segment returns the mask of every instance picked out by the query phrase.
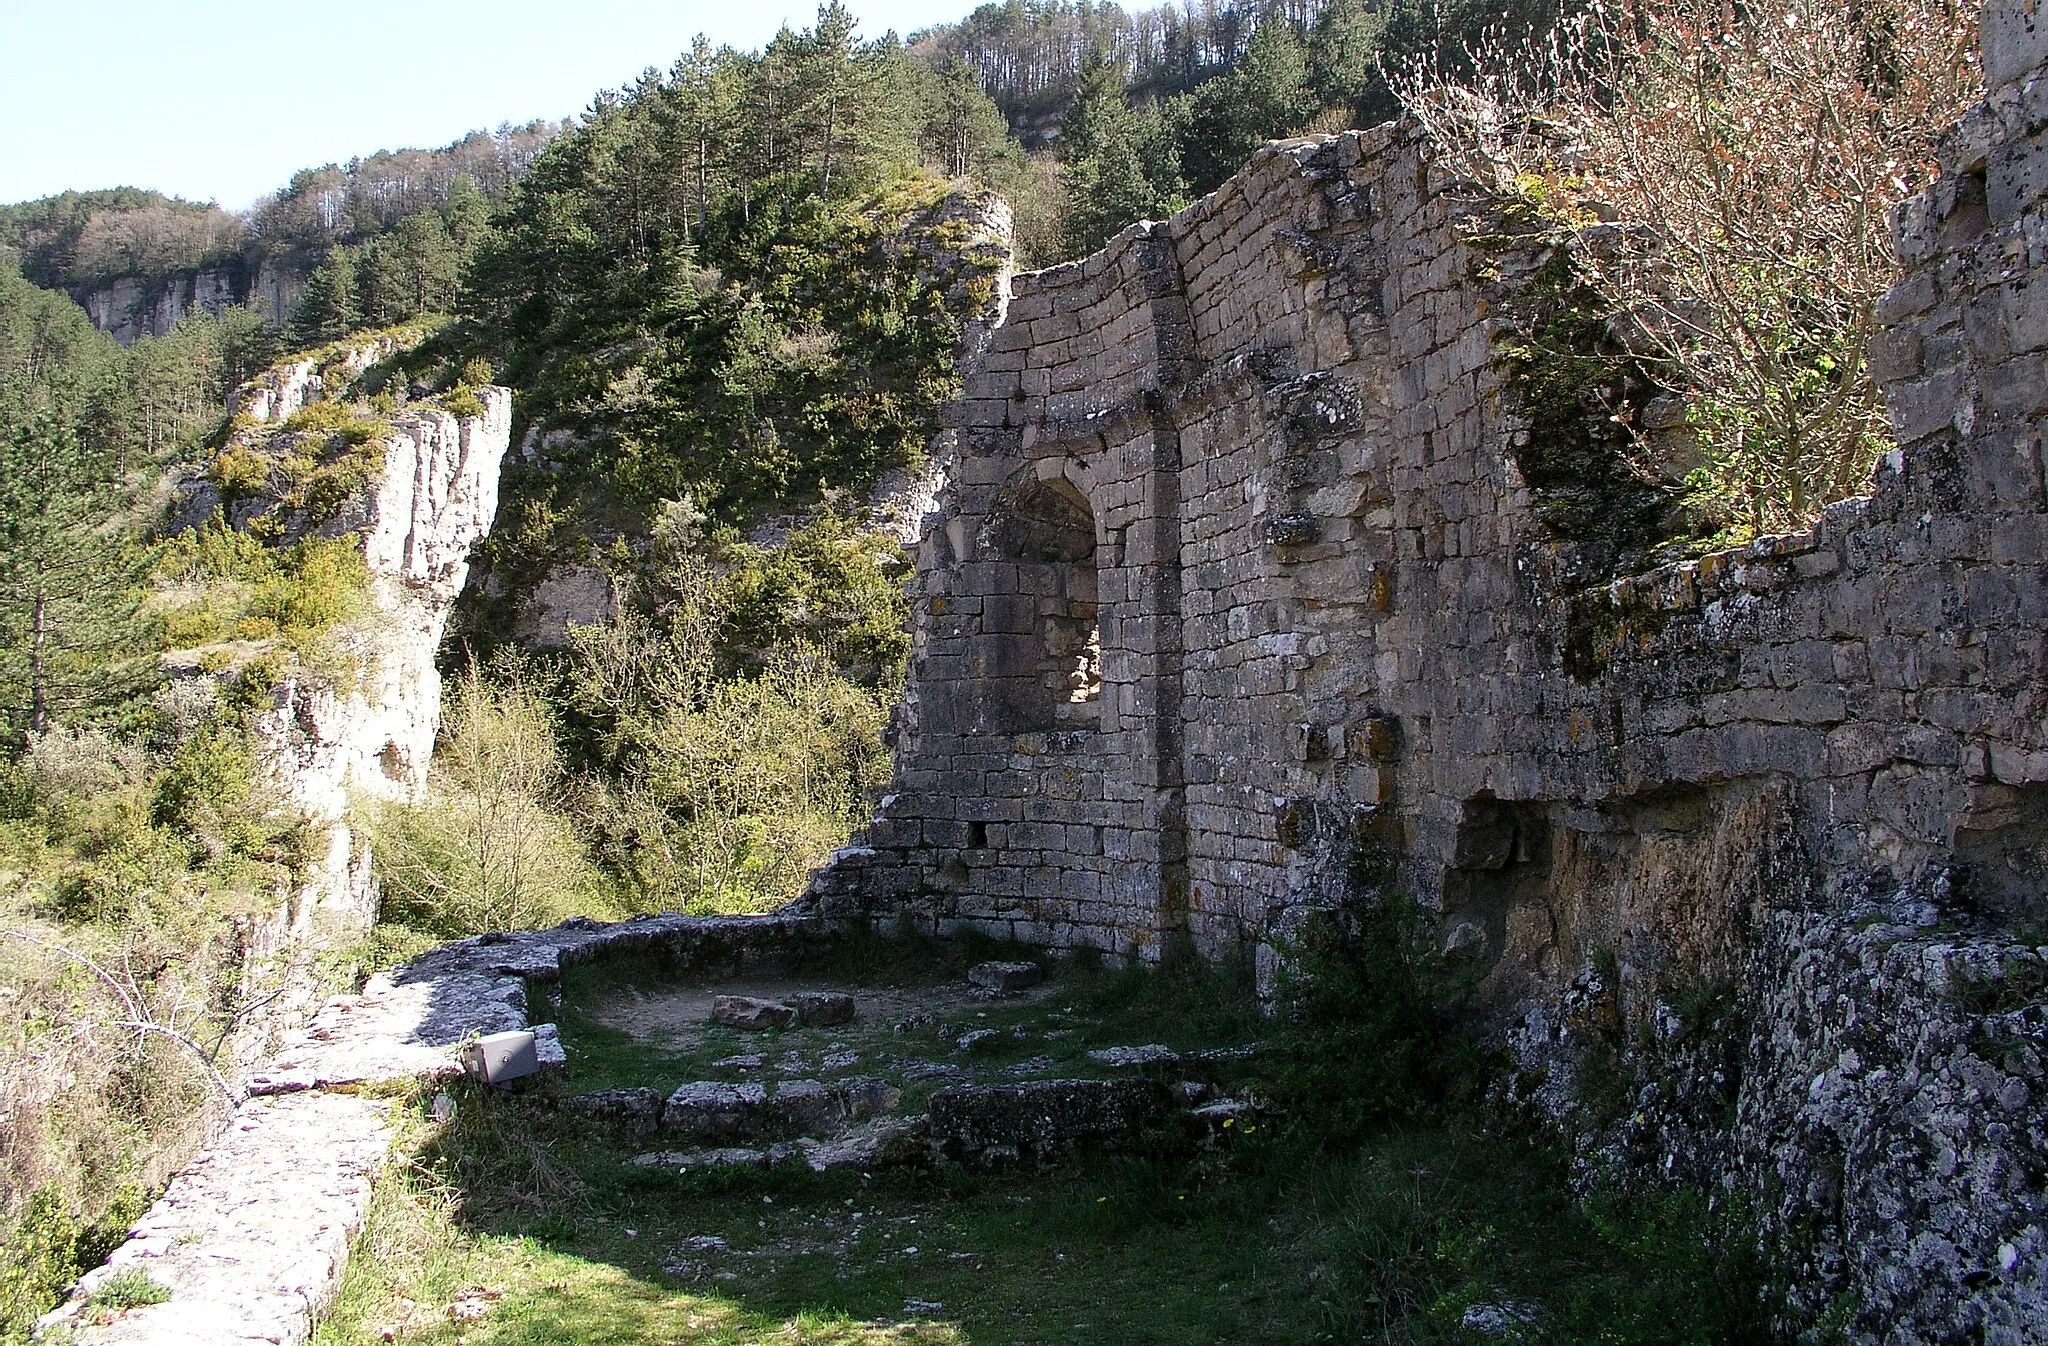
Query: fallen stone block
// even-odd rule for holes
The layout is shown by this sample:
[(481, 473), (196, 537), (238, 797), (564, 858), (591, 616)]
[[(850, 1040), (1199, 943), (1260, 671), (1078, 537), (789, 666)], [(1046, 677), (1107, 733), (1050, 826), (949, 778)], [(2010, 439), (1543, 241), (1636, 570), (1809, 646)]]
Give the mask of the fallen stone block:
[(968, 979), (973, 985), (997, 994), (1005, 994), (1025, 989), (1038, 984), (1043, 980), (1043, 970), (1037, 963), (992, 961), (979, 964), (968, 970)]
[(626, 1162), (633, 1166), (670, 1168), (680, 1170), (727, 1167), (767, 1168), (770, 1161), (768, 1152), (761, 1149), (741, 1147), (721, 1147), (684, 1151), (656, 1151), (633, 1156)]
[(750, 1031), (787, 1028), (796, 1022), (798, 1010), (787, 1004), (743, 996), (718, 996), (714, 1000), (710, 1018), (712, 1022)]
[(967, 1032), (957, 1039), (954, 1048), (954, 1052), (971, 1052), (982, 1044), (998, 1039), (1001, 1035), (996, 1029), (978, 1029)]
[(536, 1046), (536, 1034), (529, 1029), (485, 1035), (465, 1044), (462, 1057), (465, 1072), (477, 1080), (496, 1085), (537, 1073), (542, 1068)]
[(775, 1107), (778, 1121), (787, 1128), (799, 1132), (822, 1132), (834, 1128), (836, 1107), (827, 1086), (816, 1080), (792, 1080), (780, 1083), (775, 1089)]
[(1223, 1098), (1193, 1108), (1190, 1115), (1196, 1127), (1196, 1133), (1202, 1145), (1211, 1145), (1220, 1141), (1230, 1132), (1249, 1126), (1257, 1114), (1256, 1107), (1247, 1100), (1235, 1098)]
[(952, 1158), (991, 1157), (1010, 1154), (1044, 1157), (1082, 1148), (1101, 1149), (1135, 1148), (1149, 1141), (1165, 1128), (1173, 1100), (1165, 1085), (1150, 1079), (1120, 1080), (1060, 1080), (948, 1087), (932, 1096), (927, 1115), (933, 1147)]
[(745, 1070), (758, 1070), (764, 1066), (764, 1057), (758, 1054), (744, 1054), (726, 1057), (711, 1062), (712, 1067)]
[(816, 1080), (786, 1081), (777, 1086), (774, 1097), (775, 1122), (787, 1130), (823, 1135), (835, 1135), (852, 1124), (894, 1109), (901, 1100), (901, 1090), (883, 1080), (870, 1077), (856, 1077), (827, 1084)]
[(661, 1123), (665, 1101), (658, 1091), (650, 1088), (623, 1088), (593, 1091), (568, 1098), (561, 1105), (565, 1110), (583, 1115), (600, 1122), (634, 1131), (651, 1131)]
[(927, 1152), (924, 1141), (926, 1126), (923, 1118), (886, 1118), (866, 1125), (832, 1141), (797, 1141), (805, 1165), (817, 1173), (840, 1168), (870, 1169), (906, 1165), (923, 1161)]
[(789, 1004), (795, 1009), (799, 1022), (805, 1027), (826, 1027), (850, 1022), (856, 1015), (854, 996), (838, 992), (799, 992), (789, 997)]
[(1174, 1063), (1180, 1060), (1180, 1054), (1161, 1044), (1150, 1044), (1142, 1046), (1119, 1046), (1089, 1051), (1087, 1055), (1089, 1059), (1101, 1065), (1113, 1067), (1134, 1067), (1165, 1063)]
[(690, 1138), (704, 1139), (736, 1136), (755, 1130), (767, 1100), (766, 1088), (759, 1084), (727, 1084), (701, 1081), (681, 1085), (667, 1100), (660, 1115), (662, 1128)]

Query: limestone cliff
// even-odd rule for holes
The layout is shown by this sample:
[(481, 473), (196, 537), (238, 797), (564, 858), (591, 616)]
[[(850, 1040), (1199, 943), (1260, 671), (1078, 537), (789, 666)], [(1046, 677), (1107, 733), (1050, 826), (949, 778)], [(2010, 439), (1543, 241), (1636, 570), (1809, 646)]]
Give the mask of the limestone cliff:
[[(382, 418), (372, 464), (352, 491), (314, 517), (282, 508), (274, 490), (226, 496), (212, 479), (194, 478), (181, 488), (179, 511), (185, 526), (198, 527), (217, 512), (239, 529), (264, 520), (282, 528), (285, 538), (347, 537), (358, 545), (369, 577), (364, 609), (326, 637), (343, 656), (344, 671), (291, 661), (253, 721), (257, 771), (270, 794), (303, 813), (325, 839), (321, 851), (256, 943), (255, 953), (303, 962), (313, 947), (359, 937), (376, 918), (376, 885), (366, 845), (347, 820), (353, 800), (415, 799), (423, 794), (439, 721), (441, 679), (435, 662), (454, 602), (467, 580), (469, 552), (489, 531), (497, 510), (498, 479), (510, 438), (512, 393), (501, 387), (474, 390), (482, 415), (460, 416), (428, 400), (408, 402)], [(281, 364), (243, 386), (234, 402), (239, 429), (223, 453), (242, 452), (262, 463), (288, 451), (291, 417), (323, 398), (341, 397), (364, 371), (394, 351), (392, 339), (378, 338)]]
[(267, 257), (256, 262), (239, 259), (210, 264), (164, 276), (122, 276), (71, 288), (71, 293), (97, 327), (125, 346), (145, 335), (157, 336), (169, 332), (189, 312), (199, 311), (217, 315), (226, 309), (241, 304), (262, 313), (271, 325), (281, 328), (290, 318), (305, 282), (307, 269), (291, 257)]

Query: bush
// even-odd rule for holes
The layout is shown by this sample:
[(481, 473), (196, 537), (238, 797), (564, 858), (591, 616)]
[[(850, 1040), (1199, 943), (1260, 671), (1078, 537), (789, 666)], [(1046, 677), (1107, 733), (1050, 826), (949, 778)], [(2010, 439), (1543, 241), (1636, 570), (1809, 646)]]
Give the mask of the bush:
[(586, 909), (594, 896), (593, 876), (575, 833), (561, 808), (565, 780), (550, 707), (509, 669), (496, 685), (472, 664), (452, 685), (431, 775), (429, 799), (419, 805), (389, 805), (377, 815), (371, 840), (384, 885), (385, 912), (389, 920), (452, 938), (488, 931), (532, 928)]
[(1288, 949), (1277, 995), (1279, 1024), (1271, 1073), (1275, 1096), (1296, 1132), (1337, 1147), (1355, 1145), (1388, 1124), (1432, 1116), (1464, 1097), (1483, 1079), (1484, 1061), (1457, 1019), (1465, 989), (1444, 973), (1427, 938), (1427, 918), (1407, 901), (1390, 897), (1357, 917), (1322, 914), (1309, 919)]
[(486, 408), (474, 389), (467, 386), (458, 386), (442, 398), (443, 406), (452, 414), (461, 419), (473, 419), (483, 417)]
[(170, 600), (164, 618), (165, 635), (172, 648), (187, 648), (229, 639), (278, 640), (301, 654), (309, 653), (331, 629), (361, 614), (368, 604), (371, 576), (356, 535), (310, 539), (275, 547), (250, 533), (234, 530), (218, 515), (206, 525), (166, 541), (156, 570)]
[(0, 1241), (0, 1341), (25, 1340), (36, 1319), (51, 1308), (86, 1270), (98, 1265), (125, 1237), (127, 1227), (143, 1208), (139, 1192), (130, 1189), (119, 1196), (97, 1219), (80, 1219), (50, 1190), (37, 1190), (5, 1226), (6, 1234)]
[(139, 1266), (130, 1266), (117, 1271), (103, 1280), (93, 1291), (89, 1303), (96, 1308), (118, 1311), (167, 1302), (171, 1297), (170, 1291), (153, 1280), (146, 1269)]
[(1597, 3), (1539, 46), (1483, 41), (1465, 75), (1429, 56), (1395, 80), (1403, 101), (1478, 179), (1551, 219), (1572, 249), (1613, 325), (1654, 360), (1666, 385), (1688, 397), (1701, 465), (1687, 477), (1695, 506), (1740, 536), (1802, 526), (1830, 502), (1867, 491), (1871, 465), (1890, 437), (1882, 398), (1867, 366), (1875, 303), (1899, 274), (1889, 239), (1889, 208), (1927, 184), (1938, 140), (1981, 92), (1972, 8), (1938, 0), (1882, 0), (1847, 6), (1820, 0), (1765, 0), (1731, 8), (1715, 0), (1652, 0), (1636, 5)]
[(292, 433), (347, 430), (358, 422), (357, 414), (345, 403), (331, 401), (307, 402), (283, 422), (282, 430)]

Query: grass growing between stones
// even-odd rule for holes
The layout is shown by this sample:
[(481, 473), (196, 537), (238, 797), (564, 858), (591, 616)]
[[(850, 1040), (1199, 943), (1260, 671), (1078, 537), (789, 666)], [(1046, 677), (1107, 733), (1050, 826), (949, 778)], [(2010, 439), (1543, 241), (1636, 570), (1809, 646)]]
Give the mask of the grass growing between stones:
[[(649, 1142), (609, 1137), (537, 1093), (507, 1096), (460, 1088), (452, 1117), (433, 1122), (425, 1095), (406, 1104), (409, 1162), (387, 1173), (340, 1298), (318, 1336), (324, 1346), (387, 1341), (502, 1346), (518, 1343), (942, 1343), (975, 1346), (1477, 1341), (1464, 1312), (1485, 1303), (1535, 1310), (1522, 1341), (1698, 1346), (1763, 1340), (1753, 1269), (1711, 1238), (1715, 1222), (1683, 1195), (1585, 1206), (1570, 1197), (1560, 1157), (1448, 1113), (1384, 1125), (1342, 1150), (1274, 1125), (1247, 1123), (1217, 1148), (1182, 1155), (1098, 1156), (1048, 1170), (676, 1171), (626, 1165)], [(1070, 973), (1024, 1001), (966, 1002), (965, 1019), (997, 1028), (995, 1053), (945, 1054), (999, 1080), (1010, 1055), (1064, 1053), (1060, 1074), (1094, 1044), (1229, 1045), (1265, 1028), (1238, 973), (1197, 967), (1164, 974)], [(595, 1034), (566, 1013), (572, 1091), (605, 1083), (671, 1084), (729, 1045), (704, 1040), (682, 1053)], [(936, 1025), (872, 1023), (838, 1047), (903, 1058), (945, 1046)], [(794, 1051), (805, 1066), (825, 1055), (836, 1029), (746, 1039), (766, 1059)], [(844, 967), (811, 983), (887, 984), (891, 976)], [(1232, 1068), (1257, 1075), (1262, 1056)]]

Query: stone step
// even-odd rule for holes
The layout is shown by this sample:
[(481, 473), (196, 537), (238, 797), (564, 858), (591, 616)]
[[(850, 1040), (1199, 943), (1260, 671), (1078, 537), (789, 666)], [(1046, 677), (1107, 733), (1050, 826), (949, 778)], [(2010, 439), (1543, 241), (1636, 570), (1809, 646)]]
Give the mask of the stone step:
[(563, 1107), (627, 1132), (643, 1135), (659, 1131), (685, 1141), (704, 1143), (835, 1137), (868, 1119), (892, 1112), (901, 1101), (901, 1089), (875, 1077), (853, 1077), (828, 1083), (808, 1078), (769, 1084), (697, 1081), (684, 1084), (665, 1098), (651, 1088), (594, 1091), (564, 1100)]

